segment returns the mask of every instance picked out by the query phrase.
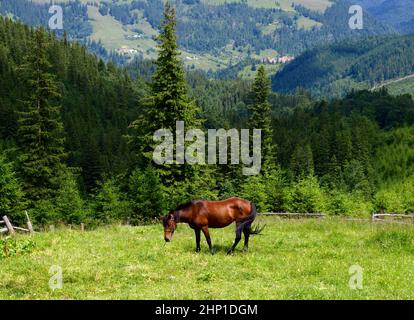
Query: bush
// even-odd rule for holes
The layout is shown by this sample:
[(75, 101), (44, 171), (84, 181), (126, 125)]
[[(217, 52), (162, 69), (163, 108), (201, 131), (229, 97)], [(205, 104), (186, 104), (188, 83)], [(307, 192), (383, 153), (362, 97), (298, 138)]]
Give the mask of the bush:
[(90, 217), (95, 221), (90, 221), (90, 223), (97, 222), (102, 224), (106, 224), (111, 223), (117, 221), (125, 220), (129, 217), (130, 213), (130, 208), (128, 202), (123, 199), (122, 198), (120, 190), (117, 184), (112, 180), (107, 180), (100, 186), (100, 190), (98, 192), (94, 197), (91, 203), (90, 211)]
[(225, 199), (233, 197), (238, 194), (239, 194), (239, 191), (236, 185), (233, 181), (229, 180), (226, 179), (220, 183), (219, 190), (220, 188), (219, 194), (219, 198), (221, 199)]
[(45, 225), (50, 222), (59, 220), (59, 216), (57, 212), (57, 210), (53, 203), (51, 199), (43, 199), (37, 201), (33, 203), (33, 207), (30, 211), (30, 214), (38, 224)]
[(218, 200), (219, 192), (213, 170), (207, 166), (202, 167), (195, 168), (192, 177), (186, 181), (181, 184), (183, 191), (182, 195), (184, 199), (178, 203), (176, 202), (177, 205), (190, 200), (201, 199), (214, 200)]
[(414, 185), (413, 178), (409, 178), (402, 182), (387, 186), (377, 192), (374, 198), (374, 206), (376, 211), (392, 212), (397, 213), (414, 213)]
[(0, 259), (8, 257), (13, 256), (29, 253), (32, 251), (35, 246), (35, 244), (33, 240), (28, 238), (14, 238), (7, 237), (5, 238), (0, 238)]
[(308, 213), (317, 213), (324, 212), (326, 207), (326, 197), (315, 176), (312, 175), (302, 179), (289, 188), (286, 194), (284, 209), (289, 212)]
[(142, 220), (149, 219), (153, 219), (162, 215), (167, 208), (166, 197), (166, 190), (156, 172), (153, 168), (148, 168), (144, 170), (135, 170), (132, 174), (129, 180), (129, 197), (132, 210), (130, 223), (136, 224)]
[(166, 194), (165, 205), (165, 210), (170, 210), (175, 208), (179, 205), (193, 200), (202, 199), (212, 200), (213, 201), (219, 199), (219, 189), (217, 185), (214, 173), (214, 170), (207, 166), (203, 166), (199, 167), (194, 167), (191, 177), (186, 179), (185, 181), (175, 182), (170, 186), (164, 188)]
[(268, 200), (269, 202), (268, 192), (266, 184), (264, 182), (264, 178), (260, 175), (256, 175), (258, 176), (253, 176), (246, 178), (245, 182), (242, 184), (241, 189), (240, 196), (252, 202), (256, 205), (258, 212), (267, 212), (269, 209)]
[(334, 190), (329, 195), (327, 210), (328, 213), (340, 215), (361, 216), (366, 216), (370, 215), (373, 211), (373, 206), (371, 202), (366, 200), (364, 195), (358, 192), (350, 193)]
[(264, 176), (263, 181), (267, 195), (267, 205), (269, 209), (274, 212), (282, 212), (284, 207), (284, 203), (286, 196), (286, 185), (285, 178), (281, 170), (272, 170)]
[(61, 180), (59, 184), (60, 186), (55, 200), (58, 219), (62, 222), (67, 223), (74, 223), (78, 224), (82, 222), (85, 218), (85, 214), (84, 203), (79, 191), (79, 188), (77, 182), (73, 173), (67, 170), (60, 179)]

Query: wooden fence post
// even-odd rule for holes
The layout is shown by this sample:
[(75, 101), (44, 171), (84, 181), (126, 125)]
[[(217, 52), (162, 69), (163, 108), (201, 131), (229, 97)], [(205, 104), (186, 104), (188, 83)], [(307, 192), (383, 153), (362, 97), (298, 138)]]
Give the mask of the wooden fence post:
[(27, 211), (25, 211), (25, 213), (27, 220), (27, 226), (30, 233), (30, 234), (34, 234), (34, 230), (32, 224), (28, 215)]
[(82, 233), (84, 231), (85, 227), (84, 223), (81, 223), (80, 226)]
[(3, 216), (3, 218), (2, 218), (5, 223), (9, 233), (11, 234), (15, 234), (15, 231), (7, 216)]

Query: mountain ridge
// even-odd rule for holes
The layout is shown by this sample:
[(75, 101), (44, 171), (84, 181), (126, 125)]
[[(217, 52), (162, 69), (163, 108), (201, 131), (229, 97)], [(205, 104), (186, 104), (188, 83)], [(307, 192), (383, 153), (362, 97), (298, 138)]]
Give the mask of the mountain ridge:
[(353, 89), (368, 89), (386, 80), (405, 76), (414, 72), (414, 36), (389, 36), (371, 37), (360, 39), (352, 39), (308, 51), (299, 56), (272, 77), (273, 90), (283, 92), (293, 92), (299, 87), (306, 89), (317, 95), (322, 95), (330, 97), (341, 96)]
[[(273, 50), (272, 56), (289, 54), (294, 56), (321, 44), (359, 35), (382, 34), (392, 32), (389, 28), (367, 16), (364, 30), (350, 31), (348, 25), (348, 9), (351, 4), (347, 1), (318, 0), (314, 1), (300, 0), (294, 2), (283, 0), (278, 1), (279, 6), (274, 6), (275, 2), (268, 0), (259, 1), (253, 0), (244, 1), (198, 0), (173, 0), (177, 9), (178, 21), (178, 38), (183, 54), (183, 59), (187, 67), (215, 71), (234, 65), (246, 59), (251, 58), (259, 60), (265, 58), (269, 50)], [(104, 50), (125, 57), (129, 61), (132, 56), (141, 55), (145, 58), (153, 59), (156, 54), (156, 42), (154, 38), (157, 34), (162, 16), (163, 0), (133, 0), (119, 1), (111, 0), (77, 1), (54, 2), (63, 7), (65, 20), (64, 27), (69, 38), (85, 43), (94, 40), (94, 52), (106, 59), (111, 54), (105, 54)], [(0, 14), (11, 14), (30, 25), (47, 25), (49, 0), (38, 0), (29, 3), (32, 10), (27, 10), (28, 0), (3, 0), (0, 4)], [(37, 12), (34, 16), (27, 15), (28, 11)]]

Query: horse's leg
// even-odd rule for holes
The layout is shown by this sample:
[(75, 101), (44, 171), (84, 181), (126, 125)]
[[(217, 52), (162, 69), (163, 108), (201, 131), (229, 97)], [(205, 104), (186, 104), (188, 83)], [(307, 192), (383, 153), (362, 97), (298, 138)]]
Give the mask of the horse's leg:
[(241, 239), (242, 228), (243, 228), (242, 224), (239, 222), (237, 223), (236, 224), (236, 237), (233, 246), (228, 250), (227, 254), (231, 254), (235, 249)]
[(251, 225), (249, 224), (245, 226), (244, 226), (243, 230), (244, 236), (244, 251), (247, 251), (248, 249), (248, 245), (250, 233)]
[(195, 229), (196, 245), (196, 251), (197, 253), (201, 251), (200, 242), (200, 238), (201, 230), (199, 229)]
[(204, 226), (206, 227), (202, 227), (202, 230), (204, 234), (210, 250), (211, 254), (215, 254), (214, 253), (212, 246), (211, 239), (209, 233), (208, 226)]

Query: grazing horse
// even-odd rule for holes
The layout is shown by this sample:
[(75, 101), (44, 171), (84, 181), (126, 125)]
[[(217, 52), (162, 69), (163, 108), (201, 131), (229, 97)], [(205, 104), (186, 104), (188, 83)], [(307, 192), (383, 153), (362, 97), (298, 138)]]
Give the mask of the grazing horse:
[(248, 249), (249, 236), (253, 234), (259, 234), (264, 228), (252, 228), (252, 224), (256, 217), (257, 212), (255, 204), (243, 199), (234, 197), (226, 200), (220, 201), (196, 200), (183, 204), (172, 210), (162, 219), (164, 228), (164, 238), (166, 242), (170, 242), (178, 223), (188, 223), (191, 228), (195, 230), (196, 246), (196, 252), (200, 252), (200, 233), (203, 232), (209, 247), (211, 253), (214, 253), (209, 232), (209, 228), (223, 228), (236, 221), (236, 237), (233, 246), (228, 250), (228, 254), (232, 253), (241, 239), (241, 233), (244, 232), (244, 250)]

